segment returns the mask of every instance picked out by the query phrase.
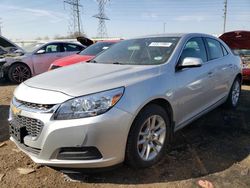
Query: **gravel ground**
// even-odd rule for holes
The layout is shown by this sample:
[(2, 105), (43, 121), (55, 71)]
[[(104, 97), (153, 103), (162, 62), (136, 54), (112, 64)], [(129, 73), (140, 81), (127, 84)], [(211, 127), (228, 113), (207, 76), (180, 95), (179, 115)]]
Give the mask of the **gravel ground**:
[[(11, 84), (2, 82), (0, 85), (0, 187), (119, 187), (123, 187), (127, 186), (132, 187), (198, 187), (196, 182), (201, 179), (210, 181), (216, 187), (250, 187), (250, 108), (250, 86), (246, 85), (243, 86), (242, 95), (239, 107), (236, 111), (227, 111), (221, 107), (216, 109), (183, 129), (177, 132), (170, 152), (166, 156), (158, 165), (144, 170), (134, 170), (124, 165), (111, 171), (91, 174), (65, 174), (48, 167), (41, 166), (34, 163), (13, 144), (9, 139), (7, 122), (9, 105), (14, 90), (16, 86)], [(23, 172), (26, 168), (30, 172)]]

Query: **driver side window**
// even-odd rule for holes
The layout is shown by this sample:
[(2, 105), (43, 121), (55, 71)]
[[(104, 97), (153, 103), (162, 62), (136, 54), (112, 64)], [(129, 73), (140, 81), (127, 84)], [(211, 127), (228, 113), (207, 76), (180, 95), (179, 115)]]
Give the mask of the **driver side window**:
[(193, 57), (202, 59), (203, 62), (207, 62), (207, 56), (205, 46), (203, 41), (202, 38), (198, 37), (197, 37), (189, 40), (186, 44), (183, 50), (180, 58), (179, 63), (183, 61), (184, 58), (189, 57)]

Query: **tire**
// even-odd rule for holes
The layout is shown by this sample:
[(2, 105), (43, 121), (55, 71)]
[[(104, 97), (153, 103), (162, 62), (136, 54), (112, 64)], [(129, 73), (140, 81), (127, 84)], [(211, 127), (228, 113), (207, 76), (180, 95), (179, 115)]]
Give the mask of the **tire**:
[(231, 109), (233, 109), (237, 108), (238, 105), (241, 92), (241, 81), (239, 77), (237, 77), (234, 81), (231, 88), (226, 102), (225, 103), (226, 108)]
[[(128, 137), (126, 149), (125, 159), (125, 163), (134, 168), (144, 168), (149, 167), (155, 164), (161, 160), (167, 151), (167, 147), (170, 142), (172, 131), (169, 117), (167, 113), (163, 108), (158, 105), (154, 104), (150, 104), (143, 108), (142, 110), (138, 115), (135, 120), (130, 130)], [(149, 124), (153, 125), (150, 134), (149, 128)]]
[(31, 72), (29, 68), (29, 67), (24, 64), (20, 63), (16, 64), (15, 64), (10, 67), (8, 71), (8, 77), (11, 82), (18, 84), (30, 78), (31, 76)]

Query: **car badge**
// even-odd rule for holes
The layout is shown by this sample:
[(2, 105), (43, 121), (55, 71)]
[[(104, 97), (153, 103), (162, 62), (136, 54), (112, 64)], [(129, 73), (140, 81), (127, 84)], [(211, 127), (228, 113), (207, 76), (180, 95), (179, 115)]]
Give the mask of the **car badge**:
[(17, 108), (18, 107), (16, 107), (12, 105), (11, 109), (14, 115), (20, 115), (22, 110)]

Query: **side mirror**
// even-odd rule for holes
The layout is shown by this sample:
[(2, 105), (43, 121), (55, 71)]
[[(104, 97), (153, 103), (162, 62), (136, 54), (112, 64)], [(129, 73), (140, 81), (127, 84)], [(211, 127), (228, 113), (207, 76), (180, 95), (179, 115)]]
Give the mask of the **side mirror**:
[(180, 70), (186, 68), (190, 68), (201, 67), (203, 62), (202, 59), (198, 58), (191, 57), (187, 57), (183, 59), (181, 63), (177, 65), (177, 70)]
[(20, 55), (24, 55), (24, 51), (23, 51), (19, 49), (18, 49), (14, 51), (14, 53)]
[(36, 54), (44, 54), (45, 52), (45, 50), (41, 49), (37, 51)]

